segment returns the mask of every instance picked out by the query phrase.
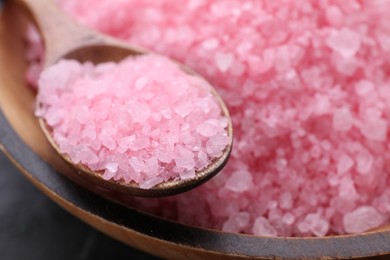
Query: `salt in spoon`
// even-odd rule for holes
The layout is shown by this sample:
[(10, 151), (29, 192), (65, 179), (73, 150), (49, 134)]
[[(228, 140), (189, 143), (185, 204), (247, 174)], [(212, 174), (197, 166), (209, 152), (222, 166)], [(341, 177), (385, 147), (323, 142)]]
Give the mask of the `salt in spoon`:
[[(126, 43), (108, 36), (90, 30), (79, 25), (70, 19), (50, 0), (14, 0), (26, 9), (32, 17), (41, 33), (45, 44), (44, 68), (48, 67), (63, 59), (72, 59), (82, 62), (90, 61), (95, 64), (111, 61), (118, 62), (127, 57), (133, 55), (143, 55), (148, 53), (144, 50), (130, 46)], [(196, 176), (194, 178), (182, 180), (169, 180), (159, 184), (149, 189), (141, 189), (138, 184), (134, 182), (127, 183), (123, 181), (108, 180), (104, 180), (101, 174), (91, 170), (83, 164), (74, 164), (68, 155), (62, 153), (51, 135), (51, 130), (41, 117), (39, 120), (40, 125), (46, 137), (52, 146), (60, 156), (93, 185), (96, 185), (114, 192), (118, 192), (135, 196), (152, 197), (157, 197), (171, 195), (186, 191), (195, 187), (203, 183), (218, 173), (226, 164), (232, 148), (232, 125), (228, 110), (222, 99), (212, 87), (210, 91), (213, 95), (220, 106), (222, 116), (228, 119), (228, 125), (226, 128), (226, 132), (229, 138), (229, 142), (221, 156), (217, 157), (205, 168), (196, 172)], [(199, 76), (183, 65), (179, 64), (180, 68), (187, 73), (192, 75)]]

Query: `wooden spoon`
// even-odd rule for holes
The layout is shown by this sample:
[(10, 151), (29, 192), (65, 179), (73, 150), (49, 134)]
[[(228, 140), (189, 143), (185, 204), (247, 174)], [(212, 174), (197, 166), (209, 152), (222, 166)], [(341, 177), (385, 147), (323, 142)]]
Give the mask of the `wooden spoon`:
[[(123, 42), (80, 26), (70, 19), (50, 0), (14, 0), (26, 9), (40, 30), (44, 40), (45, 46), (45, 54), (44, 67), (51, 66), (61, 59), (73, 59), (81, 62), (90, 61), (96, 64), (103, 62), (112, 61), (117, 62), (130, 55), (142, 55), (148, 53), (144, 50), (133, 47)], [(195, 178), (183, 180), (169, 180), (149, 189), (143, 189), (135, 182), (127, 183), (123, 181), (104, 180), (99, 172), (94, 172), (84, 165), (80, 164), (74, 164), (68, 155), (62, 153), (51, 135), (51, 130), (47, 125), (43, 119), (39, 119), (41, 127), (45, 135), (57, 153), (77, 171), (93, 185), (97, 185), (115, 192), (119, 192), (137, 196), (154, 197), (170, 195), (186, 191), (199, 185), (218, 173), (225, 165), (230, 154), (232, 146), (232, 125), (229, 113), (223, 101), (214, 89), (209, 90), (215, 97), (221, 108), (222, 115), (227, 118), (229, 122), (226, 130), (229, 137), (229, 143), (222, 155), (214, 160), (205, 168), (197, 172)], [(183, 65), (178, 64), (188, 74), (199, 76)]]

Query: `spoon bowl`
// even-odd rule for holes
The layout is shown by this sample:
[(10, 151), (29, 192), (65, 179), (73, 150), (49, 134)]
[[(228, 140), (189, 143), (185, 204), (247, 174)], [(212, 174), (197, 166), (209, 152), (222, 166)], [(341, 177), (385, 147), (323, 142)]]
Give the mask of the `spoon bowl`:
[[(68, 18), (65, 14), (61, 12), (53, 2), (49, 0), (14, 0), (27, 10), (40, 31), (44, 40), (45, 48), (44, 66), (45, 68), (55, 64), (62, 59), (72, 59), (81, 62), (87, 61), (97, 64), (111, 61), (118, 62), (129, 56), (134, 56), (147, 54), (147, 51), (136, 47), (130, 46), (126, 43), (83, 27)], [(46, 123), (44, 119), (39, 118), (39, 123), (47, 139), (58, 154), (77, 172), (84, 178), (93, 184), (112, 191), (138, 196), (149, 197), (155, 197), (171, 195), (183, 192), (193, 188), (203, 183), (218, 173), (226, 164), (232, 148), (232, 125), (227, 107), (215, 89), (211, 88), (210, 91), (220, 107), (222, 116), (228, 119), (228, 125), (226, 128), (226, 132), (229, 138), (229, 142), (221, 156), (216, 158), (205, 168), (196, 172), (196, 176), (190, 179), (168, 180), (149, 189), (141, 189), (137, 183), (133, 182), (128, 183), (124, 181), (106, 180), (101, 177), (101, 173), (93, 171), (83, 164), (74, 164), (68, 155), (61, 152), (59, 147), (53, 138), (51, 129)], [(184, 65), (178, 63), (179, 67), (186, 73), (199, 77), (200, 76)]]

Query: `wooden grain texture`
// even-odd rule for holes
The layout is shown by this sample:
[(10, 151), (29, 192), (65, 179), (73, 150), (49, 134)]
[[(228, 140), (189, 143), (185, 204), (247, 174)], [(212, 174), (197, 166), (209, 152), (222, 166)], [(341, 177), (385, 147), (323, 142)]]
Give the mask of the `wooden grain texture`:
[[(56, 172), (55, 168), (64, 171), (72, 171), (58, 156), (51, 147), (40, 130), (37, 120), (33, 117), (34, 92), (26, 88), (24, 79), (25, 65), (23, 61), (24, 46), (21, 30), (23, 20), (18, 11), (8, 5), (0, 18), (0, 147), (20, 170), (23, 175), (49, 197), (68, 211), (95, 228), (127, 244), (161, 257), (169, 259), (326, 259), (346, 259), (379, 255), (390, 254), (390, 230), (386, 229), (359, 235), (321, 238), (269, 238), (227, 233), (191, 227), (142, 213), (135, 209), (124, 206), (126, 199), (106, 191), (100, 191), (104, 198), (82, 188)], [(390, 259), (390, 256), (382, 256), (382, 259)], [(73, 174), (74, 179), (78, 176)]]
[[(90, 30), (77, 24), (66, 16), (54, 3), (52, 0), (14, 0), (29, 16), (31, 20), (35, 22), (43, 36), (45, 47), (44, 68), (52, 65), (62, 58), (69, 59), (74, 59), (82, 62), (89, 61), (95, 64), (110, 61), (119, 61), (129, 56), (141, 55), (146, 53), (146, 51), (105, 35)], [(171, 195), (183, 192), (198, 186), (217, 174), (226, 164), (231, 152), (233, 139), (233, 129), (228, 109), (214, 88), (210, 88), (211, 92), (220, 106), (222, 115), (228, 119), (228, 125), (226, 129), (229, 138), (229, 142), (221, 156), (217, 157), (205, 168), (197, 171), (194, 178), (181, 180), (168, 180), (149, 189), (141, 189), (137, 183), (133, 182), (128, 183), (122, 180), (103, 180), (101, 172), (94, 172), (87, 167), (81, 164), (74, 164), (68, 155), (62, 153), (52, 136), (50, 127), (45, 123), (44, 119), (39, 119), (41, 127), (49, 142), (54, 149), (72, 168), (81, 173), (86, 180), (82, 181), (84, 185), (95, 185), (120, 193), (148, 197), (157, 197)], [(185, 66), (178, 64), (185, 72), (195, 76), (201, 77)], [(78, 177), (70, 176), (71, 180), (78, 181)], [(66, 171), (67, 176), (72, 174), (72, 172)]]

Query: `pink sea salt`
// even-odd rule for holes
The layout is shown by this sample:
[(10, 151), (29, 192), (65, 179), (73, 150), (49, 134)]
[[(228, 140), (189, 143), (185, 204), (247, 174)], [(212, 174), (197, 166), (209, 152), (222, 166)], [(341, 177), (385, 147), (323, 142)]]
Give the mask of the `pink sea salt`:
[[(205, 81), (185, 73), (178, 66), (167, 59), (156, 55), (145, 55), (136, 58), (130, 57), (117, 64), (109, 63), (94, 65), (87, 63), (81, 64), (73, 60), (62, 60), (43, 71), (38, 82), (40, 90), (37, 100), (38, 106), (37, 115), (45, 119), (52, 131), (54, 139), (64, 153), (68, 154), (73, 162), (83, 164), (95, 171), (102, 172), (102, 177), (106, 180), (122, 180), (126, 182), (135, 181), (143, 188), (147, 189), (169, 179), (185, 179), (194, 178), (197, 170), (203, 169), (218, 155), (222, 153), (228, 142), (225, 119), (221, 116), (221, 111), (210, 91), (210, 86)], [(191, 138), (191, 142), (187, 142), (184, 136)], [(174, 107), (179, 102), (181, 107)], [(218, 142), (213, 141), (217, 137)]]
[(367, 206), (361, 206), (353, 211), (346, 214), (343, 219), (344, 226), (347, 233), (358, 233), (366, 231), (380, 226), (384, 222), (384, 218), (375, 208)]
[[(214, 85), (227, 103), (233, 120), (235, 138), (231, 158), (222, 172), (203, 186), (185, 194), (158, 200), (136, 200), (136, 207), (185, 223), (228, 231), (273, 236), (320, 236), (360, 232), (390, 223), (390, 180), (389, 175), (390, 147), (388, 143), (390, 122), (390, 29), (388, 20), (390, 1), (338, 0), (321, 1), (315, 0), (274, 1), (262, 0), (226, 0), (204, 1), (155, 0), (93, 1), (57, 0), (61, 7), (81, 23), (109, 34), (175, 58), (195, 69)], [(31, 47), (27, 57), (31, 62), (29, 81), (34, 81), (40, 66), (42, 51), (41, 40), (29, 32)], [(184, 115), (192, 109), (187, 103), (177, 102), (170, 109), (162, 108), (159, 116), (152, 114), (153, 119), (168, 118), (177, 113)], [(198, 153), (197, 167), (202, 167), (205, 163), (207, 148), (205, 153)], [(175, 143), (175, 136), (163, 131), (165, 144)], [(165, 153), (157, 152), (159, 160), (168, 163), (172, 158)], [(199, 129), (205, 138), (214, 131)], [(141, 88), (147, 81), (140, 78), (136, 85)], [(217, 138), (211, 138), (208, 144), (219, 145)], [(185, 136), (186, 144), (194, 143), (190, 136)], [(200, 102), (201, 111), (208, 111), (208, 107)], [(106, 107), (111, 104), (103, 99), (100, 104)], [(192, 164), (191, 159), (183, 160), (183, 164)], [(56, 115), (50, 115), (50, 120), (57, 121)], [(91, 143), (94, 134), (88, 133)], [(135, 140), (126, 140), (129, 145)], [(105, 115), (103, 110), (97, 116)]]
[(275, 228), (270, 224), (268, 220), (263, 217), (259, 217), (255, 220), (253, 228), (253, 234), (261, 236), (277, 236), (277, 232)]

